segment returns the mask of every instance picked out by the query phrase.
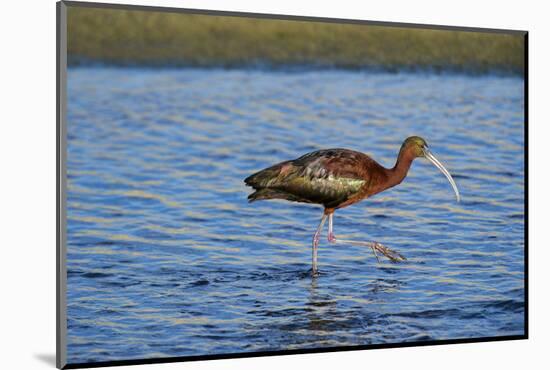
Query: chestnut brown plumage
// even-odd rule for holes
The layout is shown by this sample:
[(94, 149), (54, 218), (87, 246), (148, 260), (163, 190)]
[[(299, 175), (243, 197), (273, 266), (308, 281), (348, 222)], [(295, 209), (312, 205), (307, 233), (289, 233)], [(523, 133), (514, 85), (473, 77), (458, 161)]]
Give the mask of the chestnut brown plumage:
[(281, 199), (298, 202), (319, 204), (324, 206), (324, 212), (318, 228), (313, 238), (312, 269), (313, 274), (317, 274), (317, 249), (321, 233), (327, 217), (329, 221), (329, 229), (328, 238), (329, 242), (342, 242), (352, 244), (366, 245), (371, 248), (378, 260), (377, 251), (395, 262), (405, 260), (402, 255), (376, 242), (369, 243), (337, 239), (333, 232), (333, 214), (336, 209), (345, 207), (377, 194), (402, 182), (415, 158), (424, 156), (443, 172), (450, 182), (459, 202), (460, 198), (456, 185), (448, 172), (429, 150), (425, 140), (417, 136), (406, 138), (401, 147), (395, 166), (391, 168), (383, 167), (367, 155), (360, 152), (342, 148), (321, 150), (306, 154), (296, 159), (282, 162), (251, 175), (244, 180), (247, 185), (253, 187), (255, 192), (248, 196), (249, 201), (272, 199)]

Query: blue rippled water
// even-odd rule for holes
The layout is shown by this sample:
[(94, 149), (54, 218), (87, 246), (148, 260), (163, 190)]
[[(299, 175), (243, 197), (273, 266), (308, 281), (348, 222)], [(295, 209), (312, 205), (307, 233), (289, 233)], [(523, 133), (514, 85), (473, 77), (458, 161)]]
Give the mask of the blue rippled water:
[[(246, 70), (83, 68), (68, 69), (68, 357), (70, 363), (372, 344), (524, 334), (524, 235), (523, 78), (512, 77), (330, 71), (283, 72)], [(311, 253), (310, 241), (322, 212), (320, 207), (280, 201), (248, 203), (244, 177), (269, 165), (321, 148), (344, 147), (365, 152), (387, 167), (392, 166), (403, 139), (413, 134), (423, 136), (456, 179), (463, 201), (457, 205), (447, 180), (429, 162), (417, 159), (403, 184), (335, 214), (335, 232), (341, 237), (379, 241), (407, 256), (406, 264), (377, 263), (371, 251), (359, 246), (330, 245), (323, 238), (320, 249), (320, 277), (312, 280), (309, 274)]]

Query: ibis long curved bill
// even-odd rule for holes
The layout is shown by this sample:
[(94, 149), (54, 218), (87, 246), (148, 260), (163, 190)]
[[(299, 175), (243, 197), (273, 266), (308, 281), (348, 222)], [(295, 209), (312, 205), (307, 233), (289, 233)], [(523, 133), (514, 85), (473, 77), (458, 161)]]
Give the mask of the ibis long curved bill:
[(457, 202), (460, 202), (460, 195), (456, 184), (449, 172), (447, 170), (427, 148), (422, 149), (424, 150), (425, 158), (427, 159), (437, 167), (446, 177), (452, 186), (455, 193)]

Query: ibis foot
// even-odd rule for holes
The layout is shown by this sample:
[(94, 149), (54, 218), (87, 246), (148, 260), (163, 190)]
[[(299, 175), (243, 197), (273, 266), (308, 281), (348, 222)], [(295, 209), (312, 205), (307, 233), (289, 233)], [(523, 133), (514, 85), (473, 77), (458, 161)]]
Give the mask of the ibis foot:
[(376, 242), (366, 242), (351, 240), (336, 239), (334, 235), (329, 235), (329, 241), (333, 243), (346, 243), (350, 244), (370, 247), (378, 262), (380, 261), (378, 254), (381, 254), (387, 258), (392, 262), (401, 262), (407, 260), (404, 256), (398, 252), (387, 247), (380, 243)]
[(372, 242), (372, 246), (371, 247), (378, 261), (378, 255), (375, 253), (377, 252), (381, 253), (391, 261), (394, 262), (401, 262), (405, 260), (406, 260), (406, 258), (398, 252), (391, 249), (377, 242)]

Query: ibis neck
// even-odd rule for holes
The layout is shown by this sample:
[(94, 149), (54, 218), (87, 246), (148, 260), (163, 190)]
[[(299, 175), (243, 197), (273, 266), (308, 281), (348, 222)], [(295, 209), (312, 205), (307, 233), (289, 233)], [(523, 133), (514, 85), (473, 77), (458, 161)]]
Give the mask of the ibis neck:
[(412, 151), (402, 149), (399, 153), (396, 163), (394, 167), (388, 171), (389, 173), (389, 178), (391, 186), (397, 185), (397, 184), (401, 183), (406, 176), (410, 168), (415, 157)]

